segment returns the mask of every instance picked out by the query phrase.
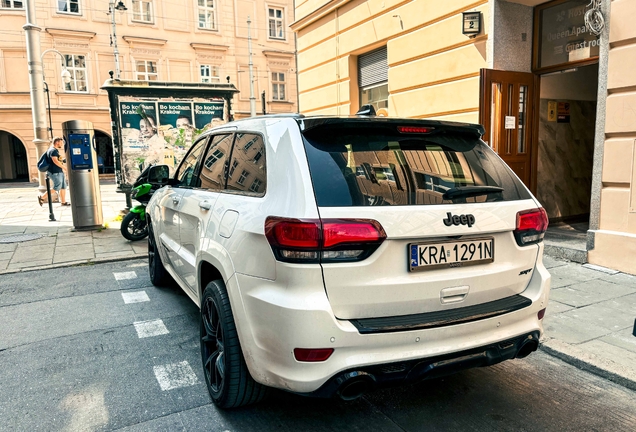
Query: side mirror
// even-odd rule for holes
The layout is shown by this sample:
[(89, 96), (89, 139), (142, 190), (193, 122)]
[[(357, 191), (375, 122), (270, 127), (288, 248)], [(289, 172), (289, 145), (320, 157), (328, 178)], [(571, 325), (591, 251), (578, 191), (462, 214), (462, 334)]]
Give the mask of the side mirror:
[(157, 165), (149, 168), (148, 177), (148, 182), (154, 184), (167, 184), (169, 180), (169, 167), (166, 165)]

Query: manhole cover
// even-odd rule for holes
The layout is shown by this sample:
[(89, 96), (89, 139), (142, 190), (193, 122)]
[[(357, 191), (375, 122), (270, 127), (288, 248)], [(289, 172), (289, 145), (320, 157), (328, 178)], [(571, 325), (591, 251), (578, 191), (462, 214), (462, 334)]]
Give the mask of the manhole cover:
[(14, 243), (30, 241), (38, 239), (44, 236), (40, 234), (18, 234), (2, 237), (0, 237), (0, 244)]

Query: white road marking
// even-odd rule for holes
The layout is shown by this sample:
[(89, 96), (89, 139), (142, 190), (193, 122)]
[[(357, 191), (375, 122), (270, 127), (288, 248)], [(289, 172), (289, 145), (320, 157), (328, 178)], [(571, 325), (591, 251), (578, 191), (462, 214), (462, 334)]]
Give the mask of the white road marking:
[(124, 280), (134, 279), (138, 277), (134, 271), (129, 271), (131, 272), (125, 272), (113, 273), (117, 281)]
[(161, 319), (152, 320), (133, 323), (136, 330), (139, 338), (152, 337), (170, 333)]
[(183, 387), (191, 386), (197, 384), (198, 380), (187, 360), (182, 362), (173, 364), (154, 366), (154, 373), (162, 391), (170, 390)]
[(131, 264), (126, 267), (147, 267), (148, 265), (148, 263), (134, 263), (136, 264)]
[(126, 304), (132, 303), (136, 303), (150, 301), (149, 297), (145, 291), (139, 291), (135, 292), (129, 292), (121, 293), (123, 299)]

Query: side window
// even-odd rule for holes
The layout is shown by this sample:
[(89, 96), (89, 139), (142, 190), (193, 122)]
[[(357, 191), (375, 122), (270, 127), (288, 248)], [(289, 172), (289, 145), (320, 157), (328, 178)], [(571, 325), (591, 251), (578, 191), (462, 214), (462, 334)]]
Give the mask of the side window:
[(198, 177), (196, 175), (198, 166), (198, 162), (208, 140), (209, 139), (205, 138), (200, 140), (193, 145), (191, 149), (181, 163), (177, 171), (175, 177), (180, 183), (176, 186), (191, 187), (199, 187)]
[(238, 191), (253, 195), (263, 196), (266, 189), (266, 162), (265, 147), (263, 139), (260, 135), (247, 133), (237, 133), (232, 156), (232, 160), (229, 166), (227, 189), (231, 191)]
[(233, 139), (233, 135), (217, 135), (212, 138), (212, 141), (203, 159), (203, 164), (200, 175), (200, 187), (205, 189), (216, 190), (223, 190), (226, 176), (227, 161), (230, 155)]

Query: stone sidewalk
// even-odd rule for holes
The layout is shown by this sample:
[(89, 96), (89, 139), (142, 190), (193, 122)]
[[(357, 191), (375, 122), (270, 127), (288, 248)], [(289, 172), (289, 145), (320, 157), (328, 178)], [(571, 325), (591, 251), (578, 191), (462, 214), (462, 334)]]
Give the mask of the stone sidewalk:
[[(552, 275), (552, 290), (544, 322), (546, 333), (540, 349), (567, 362), (630, 388), (636, 391), (636, 337), (632, 335), (636, 313), (636, 277), (602, 268), (565, 261), (545, 256), (543, 261)], [(147, 241), (129, 242), (121, 236), (117, 219), (126, 205), (124, 195), (115, 192), (115, 184), (102, 183), (101, 188), (105, 229), (86, 232), (72, 232), (71, 208), (54, 204), (55, 222), (48, 222), (48, 207), (36, 204), (37, 188), (31, 185), (12, 185), (0, 184), (0, 284), (4, 273), (147, 257)], [(40, 239), (18, 243), (1, 243), (9, 234), (42, 234)]]
[[(119, 231), (121, 212), (125, 207), (125, 195), (114, 192), (116, 187), (111, 181), (101, 185), (102, 206), (105, 228), (100, 230), (73, 232), (71, 206), (64, 207), (56, 203), (52, 204), (56, 222), (49, 221), (48, 204), (41, 207), (37, 202), (38, 188), (30, 184), (0, 184), (0, 274), (5, 273), (33, 269), (110, 261), (116, 259), (127, 259), (145, 257), (147, 253), (147, 241), (131, 242), (123, 238)], [(8, 237), (17, 234), (38, 234), (42, 236), (35, 240), (13, 243), (5, 243)]]
[(636, 391), (636, 337), (632, 334), (635, 330), (636, 310), (636, 277), (601, 267), (559, 260), (544, 256), (544, 262), (552, 276), (550, 300), (544, 320), (545, 337), (542, 342), (541, 349), (565, 361), (630, 388)]

